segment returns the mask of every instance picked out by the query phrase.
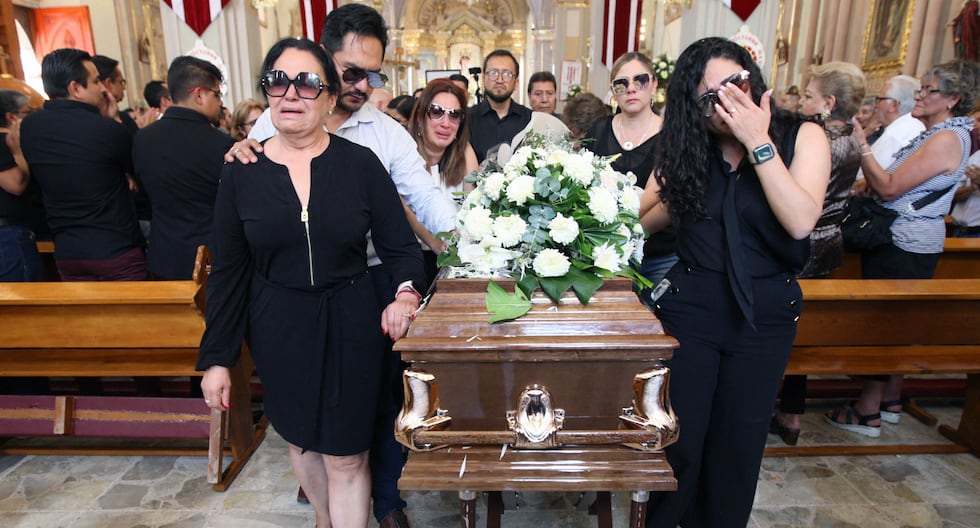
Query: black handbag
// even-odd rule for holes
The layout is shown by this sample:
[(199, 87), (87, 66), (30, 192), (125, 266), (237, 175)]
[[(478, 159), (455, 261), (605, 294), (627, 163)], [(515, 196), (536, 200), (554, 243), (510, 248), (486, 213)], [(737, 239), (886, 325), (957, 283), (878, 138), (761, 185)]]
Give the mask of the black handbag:
[[(897, 211), (884, 207), (870, 197), (858, 196), (852, 198), (845, 208), (845, 214), (841, 223), (841, 229), (845, 251), (858, 252), (874, 249), (892, 242), (891, 225), (899, 215)], [(911, 204), (912, 211), (917, 210), (935, 201), (948, 192), (950, 188), (935, 191)]]

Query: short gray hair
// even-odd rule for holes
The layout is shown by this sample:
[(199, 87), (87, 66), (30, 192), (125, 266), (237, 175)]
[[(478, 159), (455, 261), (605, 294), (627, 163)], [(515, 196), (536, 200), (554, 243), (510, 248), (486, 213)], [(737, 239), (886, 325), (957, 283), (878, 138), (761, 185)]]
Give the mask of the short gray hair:
[(920, 82), (913, 77), (906, 75), (897, 75), (888, 80), (890, 87), (886, 93), (886, 96), (892, 98), (899, 104), (898, 113), (903, 114), (910, 113), (915, 105), (915, 94), (920, 90), (921, 86)]

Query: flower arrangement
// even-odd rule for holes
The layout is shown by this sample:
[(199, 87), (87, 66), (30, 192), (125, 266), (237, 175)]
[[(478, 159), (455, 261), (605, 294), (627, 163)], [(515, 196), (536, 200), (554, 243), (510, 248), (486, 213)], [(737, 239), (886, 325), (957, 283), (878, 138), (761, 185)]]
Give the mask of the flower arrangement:
[(585, 90), (580, 84), (574, 84), (569, 87), (567, 91), (566, 100), (570, 99), (574, 97), (579, 94), (583, 93)]
[(550, 141), (533, 132), (499, 170), (489, 169), (468, 176), (478, 186), (465, 198), (457, 217), (457, 233), (450, 236), (448, 249), (439, 256), (439, 266), (450, 266), (448, 277), (515, 278), (517, 285), (512, 295), (492, 281), (488, 284), (487, 305), (491, 323), (519, 318), (531, 309), (530, 296), (540, 286), (546, 295), (557, 303), (564, 292), (571, 288), (582, 303), (586, 305), (606, 277), (623, 276), (646, 288), (652, 284), (629, 265), (642, 259), (644, 234), (638, 217), (641, 189), (635, 186), (635, 176), (631, 173), (623, 174), (610, 168), (611, 159), (597, 156), (584, 148), (576, 152), (567, 140)]
[(665, 54), (661, 54), (652, 61), (654, 72), (660, 86), (665, 86), (669, 83), (669, 79), (673, 72), (674, 71), (675, 61), (671, 59)]

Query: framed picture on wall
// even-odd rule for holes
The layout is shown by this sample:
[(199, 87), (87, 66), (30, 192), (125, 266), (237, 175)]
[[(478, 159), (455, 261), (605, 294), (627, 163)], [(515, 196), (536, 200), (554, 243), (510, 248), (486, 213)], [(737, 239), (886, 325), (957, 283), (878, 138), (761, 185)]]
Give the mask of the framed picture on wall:
[(872, 0), (862, 53), (864, 70), (869, 70), (898, 68), (904, 63), (908, 44), (914, 0)]
[(35, 52), (39, 59), (56, 49), (67, 48), (74, 48), (83, 50), (92, 54), (96, 54), (88, 7), (74, 7), (43, 8), (31, 10), (31, 22), (34, 29)]
[(439, 78), (446, 78), (454, 74), (459, 74), (461, 70), (455, 69), (441, 69), (437, 70), (425, 70), (426, 82), (428, 82), (434, 79)]

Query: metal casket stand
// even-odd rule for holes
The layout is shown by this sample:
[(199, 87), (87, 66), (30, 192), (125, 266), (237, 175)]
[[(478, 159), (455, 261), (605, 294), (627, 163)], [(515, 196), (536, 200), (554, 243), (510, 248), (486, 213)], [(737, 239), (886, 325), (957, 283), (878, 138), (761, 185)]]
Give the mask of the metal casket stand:
[[(534, 294), (532, 311), (516, 321), (489, 325), (485, 301), (487, 281), (475, 279), (439, 279), (436, 291), (407, 334), (394, 347), (410, 365), (404, 372), (405, 404), (394, 427), (397, 439), (411, 450), (398, 484), (401, 490), (458, 491), (461, 501), (461, 526), (474, 528), (476, 492), (489, 491), (487, 527), (500, 526), (500, 491), (598, 491), (599, 527), (612, 527), (609, 497), (611, 491), (631, 492), (630, 527), (642, 527), (645, 521), (646, 501), (651, 491), (675, 491), (677, 483), (661, 449), (677, 440), (680, 428), (669, 403), (669, 369), (662, 364), (678, 345), (675, 339), (665, 335), (659, 320), (637, 300), (627, 279), (607, 280), (585, 307), (569, 291), (557, 306), (541, 293)], [(514, 281), (496, 281), (511, 292)]]

